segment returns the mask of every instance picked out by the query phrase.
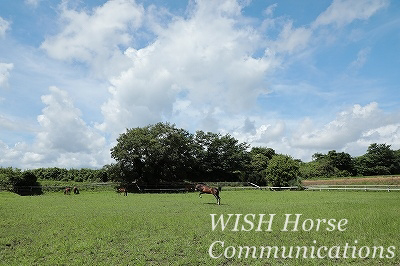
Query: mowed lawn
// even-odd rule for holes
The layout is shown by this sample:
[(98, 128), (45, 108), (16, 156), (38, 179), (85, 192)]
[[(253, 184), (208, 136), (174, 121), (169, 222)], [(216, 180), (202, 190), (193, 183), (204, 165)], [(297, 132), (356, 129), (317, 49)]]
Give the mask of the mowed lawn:
[[(64, 195), (60, 193), (48, 193), (41, 196), (19, 196), (6, 192), (0, 192), (0, 265), (338, 265), (400, 265), (400, 192), (382, 192), (282, 191), (254, 191), (221, 191), (221, 206), (216, 205), (214, 197), (209, 194), (199, 198), (197, 193), (172, 194), (130, 194), (126, 197), (112, 192), (83, 192), (79, 195)], [(344, 247), (346, 243), (359, 249), (364, 247), (382, 246), (384, 258), (371, 258), (372, 254), (362, 258), (314, 258), (291, 258), (283, 259), (281, 255), (259, 258), (259, 252), (254, 259), (251, 253), (238, 255), (240, 246), (256, 247), (265, 246), (314, 246), (314, 251), (323, 246), (329, 247), (336, 246)], [(223, 232), (220, 225), (213, 232), (210, 214), (225, 215), (226, 220), (229, 214), (243, 214), (233, 216)], [(285, 214), (301, 215), (298, 231), (282, 231), (285, 221)], [(316, 230), (316, 218), (341, 220), (345, 219), (349, 222), (339, 230), (323, 224)], [(265, 214), (264, 220), (268, 220), (271, 214), (275, 214), (270, 231), (265, 231), (268, 227), (267, 223), (262, 224), (262, 231), (256, 231), (258, 224), (258, 214)], [(254, 225), (242, 222), (245, 214), (255, 214)], [(219, 258), (214, 259), (210, 257), (210, 246), (215, 243), (211, 250), (212, 255)], [(362, 248), (361, 256), (365, 256), (368, 248)], [(241, 217), (234, 232), (236, 217)], [(301, 224), (306, 218), (305, 230), (301, 229)], [(392, 254), (386, 250), (391, 246)], [(353, 251), (349, 248), (348, 255)]]

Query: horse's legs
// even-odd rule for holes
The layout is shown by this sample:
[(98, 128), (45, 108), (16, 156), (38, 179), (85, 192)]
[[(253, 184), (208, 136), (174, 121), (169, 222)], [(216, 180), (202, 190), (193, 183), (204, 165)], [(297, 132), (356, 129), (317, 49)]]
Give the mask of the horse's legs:
[(199, 195), (200, 199), (201, 198), (203, 197), (201, 196), (203, 193), (204, 192), (200, 192)]
[(214, 195), (214, 196), (217, 200), (217, 204), (220, 205), (220, 199), (219, 195), (215, 194)]

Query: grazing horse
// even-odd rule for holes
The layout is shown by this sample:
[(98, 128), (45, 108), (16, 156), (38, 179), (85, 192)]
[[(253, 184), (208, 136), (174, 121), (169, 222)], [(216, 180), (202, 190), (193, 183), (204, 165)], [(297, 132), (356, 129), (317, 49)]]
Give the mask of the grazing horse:
[(73, 190), (74, 194), (79, 194), (79, 191), (77, 187), (74, 187)]
[(65, 196), (66, 195), (70, 195), (71, 191), (71, 188), (70, 187), (66, 187), (64, 191)]
[(117, 191), (119, 194), (124, 193), (124, 196), (127, 196), (128, 194), (128, 192), (126, 188), (122, 187), (120, 188), (118, 188)]
[(220, 205), (220, 202), (219, 189), (207, 186), (207, 185), (200, 183), (195, 186), (195, 190), (200, 191), (199, 196), (201, 199), (201, 194), (210, 194), (214, 195), (214, 196), (217, 200), (217, 204)]

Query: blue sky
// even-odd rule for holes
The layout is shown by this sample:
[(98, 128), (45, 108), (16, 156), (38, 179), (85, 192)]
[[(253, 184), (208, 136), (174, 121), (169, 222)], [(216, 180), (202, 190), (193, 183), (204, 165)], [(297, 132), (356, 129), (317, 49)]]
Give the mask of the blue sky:
[(400, 2), (387, 0), (279, 1), (260, 0), (182, 1), (121, 0), (107, 1), (102, 0), (80, 1), (21, 0), (0, 2), (0, 166), (10, 166), (22, 168), (53, 167), (99, 167), (112, 162), (109, 152), (119, 134), (130, 128), (167, 121), (192, 132), (199, 130), (227, 133), (254, 146), (266, 146), (307, 162), (315, 152), (346, 151), (353, 156), (363, 155), (371, 142), (391, 144), (393, 149), (400, 149), (400, 107), (399, 86)]

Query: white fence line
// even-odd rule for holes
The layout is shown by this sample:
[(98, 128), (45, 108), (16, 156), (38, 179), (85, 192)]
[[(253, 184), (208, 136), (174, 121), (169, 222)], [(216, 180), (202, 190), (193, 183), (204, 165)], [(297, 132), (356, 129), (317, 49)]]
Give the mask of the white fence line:
[(156, 188), (152, 189), (145, 188), (140, 190), (147, 191), (189, 191), (185, 188)]
[(354, 185), (350, 184), (346, 185), (330, 185), (326, 184), (328, 185), (308, 185), (311, 187), (400, 187), (400, 185), (367, 185), (369, 184), (361, 185)]
[(306, 191), (307, 190), (320, 190), (318, 191), (327, 190), (354, 190), (373, 191), (389, 191), (387, 192), (394, 191), (400, 191), (400, 185), (315, 185), (313, 186), (305, 186)]
[[(312, 186), (304, 186), (303, 189), (313, 191), (318, 190), (320, 191), (325, 190), (342, 190), (347, 191), (351, 190), (360, 191), (400, 191), (400, 185), (316, 185)], [(301, 188), (297, 186), (283, 187), (272, 187), (268, 186), (258, 187), (244, 186), (239, 187), (222, 187), (222, 191), (237, 190), (273, 190), (271, 191), (278, 190), (287, 190), (297, 189)]]
[(222, 191), (231, 190), (268, 190), (287, 189), (296, 189), (300, 188), (298, 186), (282, 187), (264, 186), (253, 187), (251, 186), (242, 186), (240, 187), (222, 187)]

